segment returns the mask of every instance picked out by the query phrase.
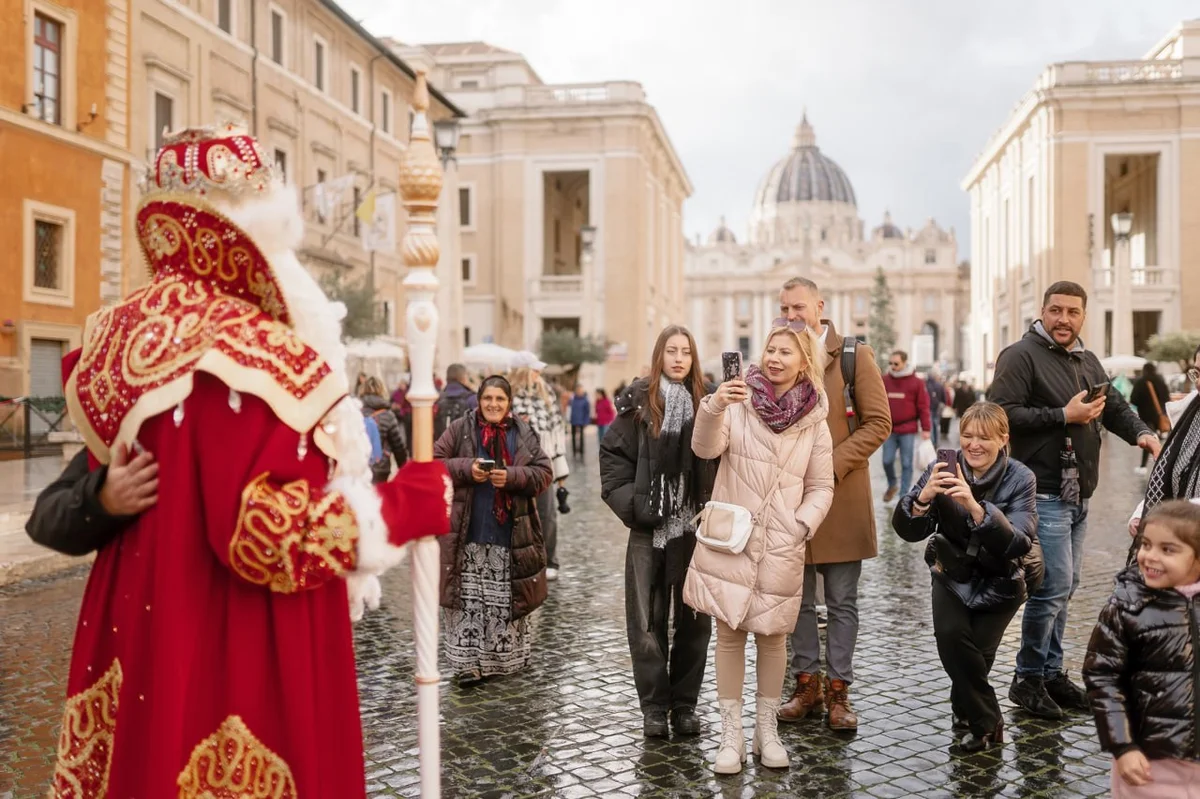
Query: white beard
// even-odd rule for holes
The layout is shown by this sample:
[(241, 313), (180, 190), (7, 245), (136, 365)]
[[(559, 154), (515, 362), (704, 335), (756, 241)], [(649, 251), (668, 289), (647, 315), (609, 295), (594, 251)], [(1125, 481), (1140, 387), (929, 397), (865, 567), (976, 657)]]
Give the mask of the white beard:
[[(239, 203), (216, 193), (210, 198), (216, 208), (242, 229), (257, 244), (281, 287), (295, 333), (325, 360), (342, 387), (349, 388), (346, 366), (347, 353), (341, 341), (342, 320), (347, 313), (343, 303), (330, 301), (312, 276), (298, 260), (295, 250), (302, 244), (303, 221), (295, 190), (276, 181), (265, 193)], [(331, 409), (324, 420), (333, 442), (336, 476), (371, 485), (371, 475), (369, 464), (371, 450), (358, 401), (347, 396)]]

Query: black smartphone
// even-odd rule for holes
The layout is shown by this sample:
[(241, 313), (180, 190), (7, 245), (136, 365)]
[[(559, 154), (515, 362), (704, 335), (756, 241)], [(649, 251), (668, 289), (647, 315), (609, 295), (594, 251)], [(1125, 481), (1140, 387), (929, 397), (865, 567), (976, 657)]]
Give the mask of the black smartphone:
[(1087, 403), (1091, 403), (1098, 399), (1102, 396), (1106, 394), (1110, 386), (1110, 382), (1106, 381), (1101, 383), (1090, 386), (1084, 400)]
[(940, 472), (946, 472), (955, 474), (958, 461), (958, 454), (956, 450), (950, 449), (938, 449), (936, 455), (937, 462), (944, 465), (938, 468)]
[(480, 470), (486, 472), (490, 472), (496, 470), (496, 461), (492, 459), (481, 459), (478, 461)]
[(723, 383), (731, 380), (740, 379), (742, 372), (742, 353), (738, 351), (722, 352)]

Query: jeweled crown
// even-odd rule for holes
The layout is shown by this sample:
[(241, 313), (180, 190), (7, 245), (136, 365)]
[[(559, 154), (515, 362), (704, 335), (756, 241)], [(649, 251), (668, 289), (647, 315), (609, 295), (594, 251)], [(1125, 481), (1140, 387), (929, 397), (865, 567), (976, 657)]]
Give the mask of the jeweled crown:
[(238, 195), (266, 191), (275, 175), (273, 165), (266, 160), (256, 140), (240, 125), (230, 123), (219, 127), (190, 128), (168, 135), (156, 156), (148, 181), (148, 193), (167, 191), (193, 193), (203, 196), (215, 191)]

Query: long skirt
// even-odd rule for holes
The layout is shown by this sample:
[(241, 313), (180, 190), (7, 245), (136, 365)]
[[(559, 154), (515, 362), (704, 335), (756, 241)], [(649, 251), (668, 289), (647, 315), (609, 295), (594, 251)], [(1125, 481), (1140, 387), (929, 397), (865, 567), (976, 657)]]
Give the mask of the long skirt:
[(482, 676), (508, 675), (517, 672), (528, 663), (531, 649), (531, 639), (527, 617), (510, 622), (512, 599), (510, 571), (512, 555), (507, 547), (497, 545), (468, 543), (465, 547), (460, 596), (462, 604), (461, 610), (442, 609), (444, 653), (446, 663), (454, 674), (478, 669)]
[(1200, 763), (1173, 759), (1150, 760), (1150, 770), (1152, 782), (1144, 786), (1132, 786), (1125, 783), (1118, 773), (1114, 759), (1111, 773), (1112, 797), (1118, 799), (1200, 799)]

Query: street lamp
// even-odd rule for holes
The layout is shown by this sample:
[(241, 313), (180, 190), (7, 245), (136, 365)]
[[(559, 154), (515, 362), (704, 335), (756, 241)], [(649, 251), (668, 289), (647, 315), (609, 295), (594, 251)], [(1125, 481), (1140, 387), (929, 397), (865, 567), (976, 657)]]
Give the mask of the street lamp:
[(453, 118), (438, 120), (433, 123), (435, 144), (440, 158), (443, 169), (445, 169), (451, 160), (457, 164), (455, 153), (459, 145), (460, 127), (458, 120)]
[(1131, 303), (1130, 256), (1130, 237), (1133, 221), (1133, 213), (1121, 212), (1112, 215), (1110, 220), (1115, 239), (1115, 257), (1112, 266), (1112, 326), (1110, 356), (1121, 355), (1134, 355)]
[(594, 226), (587, 225), (580, 227), (580, 233), (582, 250), (586, 253), (591, 253), (594, 246), (597, 229)]

